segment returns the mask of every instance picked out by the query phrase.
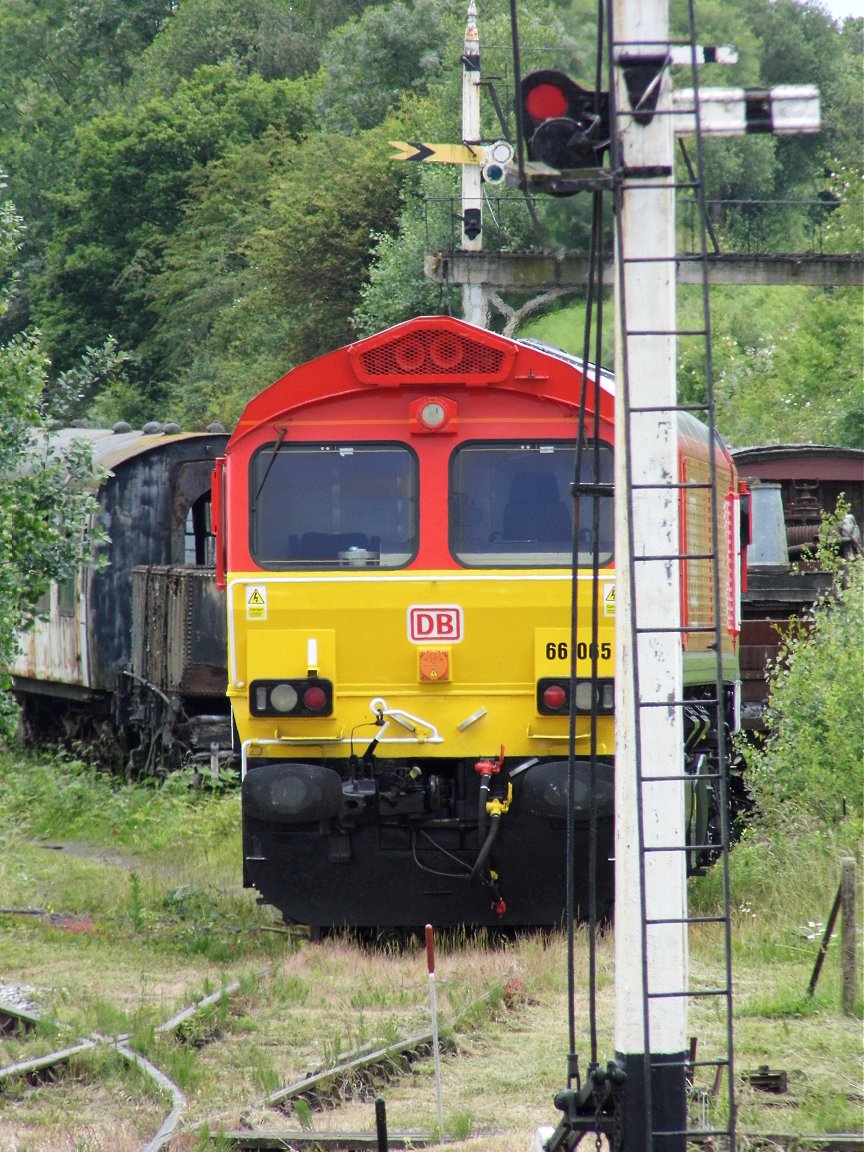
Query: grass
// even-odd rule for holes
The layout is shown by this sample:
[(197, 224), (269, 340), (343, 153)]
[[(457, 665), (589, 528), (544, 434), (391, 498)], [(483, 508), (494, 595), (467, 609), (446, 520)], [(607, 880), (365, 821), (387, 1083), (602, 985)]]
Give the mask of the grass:
[[(67, 760), (42, 761), (0, 752), (0, 884), (0, 982), (32, 985), (50, 1023), (23, 1039), (0, 1041), (0, 1064), (31, 1057), (93, 1033), (129, 1033), (132, 1044), (178, 1083), (190, 1099), (185, 1129), (172, 1143), (172, 1152), (196, 1152), (213, 1146), (203, 1132), (237, 1127), (242, 1113), (253, 1126), (375, 1130), (372, 1100), (347, 1100), (337, 1111), (281, 1116), (264, 1104), (267, 1095), (363, 1043), (382, 1045), (429, 1027), (428, 979), (422, 944), (371, 948), (337, 936), (314, 946), (281, 930), (274, 913), (239, 888), (239, 820), (236, 794), (198, 792), (178, 778), (162, 789), (124, 786)], [(751, 832), (733, 853), (730, 879), (734, 903), (735, 1055), (739, 1073), (765, 1065), (788, 1072), (789, 1092), (771, 1097), (745, 1085), (739, 1091), (739, 1131), (796, 1134), (862, 1131), (861, 1016), (842, 1016), (838, 947), (832, 944), (813, 999), (805, 994), (839, 877), (838, 860), (858, 848), (859, 830), (850, 825), (838, 831), (772, 843)], [(503, 940), (454, 932), (437, 941), (436, 982), (443, 1034), (454, 1036), (460, 1054), (442, 1057), (444, 1132), (452, 1146), (472, 1152), (524, 1152), (538, 1124), (556, 1124), (553, 1095), (564, 1086), (567, 1048), (566, 943), (554, 933)], [(105, 1048), (75, 1063), (75, 1073), (49, 1089), (7, 1088), (0, 1101), (0, 1149), (12, 1132), (27, 1152), (130, 1151), (150, 1139), (169, 1108), (147, 1080)], [(384, 1087), (390, 1130), (432, 1130), (437, 1121), (432, 1057)], [(601, 1061), (613, 1054), (614, 974), (612, 935), (598, 945), (598, 1042)], [(710, 925), (693, 931), (690, 966), (695, 980), (711, 984), (723, 978), (723, 953)], [(156, 1034), (156, 1026), (181, 1008), (239, 978), (242, 988), (187, 1024), (178, 1039)], [(695, 1001), (689, 1026), (702, 1054), (723, 1042), (725, 1022), (709, 1003)], [(577, 1047), (584, 1068), (588, 1036), (587, 939), (577, 936)], [(711, 913), (720, 900), (720, 872), (690, 882), (692, 911)], [(445, 1022), (491, 989), (488, 1005), (467, 1015), (454, 1032)]]

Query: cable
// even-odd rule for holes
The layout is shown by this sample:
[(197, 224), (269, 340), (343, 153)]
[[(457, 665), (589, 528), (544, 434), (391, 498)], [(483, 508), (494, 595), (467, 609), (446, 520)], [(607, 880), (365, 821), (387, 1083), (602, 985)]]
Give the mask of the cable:
[[(586, 445), (586, 408), (590, 378), (589, 374), (592, 318), (595, 301), (597, 308), (596, 343), (594, 359), (594, 418), (591, 436), (593, 447), (588, 488), (592, 501), (591, 546), (592, 559), (590, 652), (592, 696), (589, 745), (589, 782), (590, 798), (588, 848), (589, 1004), (590, 1067), (597, 1066), (596, 981), (598, 807), (597, 802), (597, 724), (599, 604), (599, 542), (601, 485), (599, 444), (600, 437), (603, 271), (603, 196), (600, 190), (593, 192), (592, 219), (583, 342), (583, 382), (577, 429), (574, 492), (573, 580), (571, 587), (571, 699), (575, 692), (579, 617), (578, 586), (575, 575), (579, 565), (579, 537), (583, 483), (583, 452)], [(571, 701), (568, 755), (567, 868), (568, 973), (568, 1019), (570, 1047), (568, 1082), (575, 1078), (578, 1085), (578, 1059), (576, 1054), (575, 983), (575, 897), (573, 876), (575, 869), (575, 768), (576, 715)], [(597, 111), (601, 94), (604, 14), (602, 0), (598, 5), (598, 43), (594, 98)]]
[(421, 835), (438, 851), (461, 866), (464, 870), (464, 874), (442, 872), (431, 868), (421, 863), (416, 853), (416, 833), (412, 831), (411, 840), (413, 860), (420, 870), (436, 876), (454, 879), (468, 879), (471, 873), (471, 866), (436, 842), (426, 831), (421, 829)]

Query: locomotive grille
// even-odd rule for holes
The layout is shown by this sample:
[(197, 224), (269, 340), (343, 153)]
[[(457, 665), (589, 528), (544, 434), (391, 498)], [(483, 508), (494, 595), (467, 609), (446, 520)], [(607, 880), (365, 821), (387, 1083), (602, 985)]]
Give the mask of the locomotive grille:
[(500, 378), (505, 369), (506, 354), (502, 349), (491, 347), (449, 332), (418, 329), (395, 340), (364, 350), (359, 357), (363, 373), (380, 381), (383, 377), (461, 380), (473, 376)]

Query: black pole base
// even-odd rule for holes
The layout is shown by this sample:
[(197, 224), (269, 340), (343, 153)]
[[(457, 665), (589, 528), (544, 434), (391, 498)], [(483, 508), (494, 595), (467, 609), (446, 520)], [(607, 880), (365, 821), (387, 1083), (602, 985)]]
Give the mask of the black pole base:
[[(677, 1054), (652, 1054), (649, 1059), (644, 1053), (615, 1056), (627, 1076), (620, 1100), (620, 1126), (614, 1152), (686, 1152), (687, 1108), (686, 1066), (688, 1052)], [(650, 1067), (650, 1093), (648, 1079)]]

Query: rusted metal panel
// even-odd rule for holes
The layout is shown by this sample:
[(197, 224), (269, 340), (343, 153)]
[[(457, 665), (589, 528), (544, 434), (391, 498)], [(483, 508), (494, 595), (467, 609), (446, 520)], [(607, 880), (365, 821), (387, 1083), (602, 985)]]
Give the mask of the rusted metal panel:
[(20, 652), (10, 667), (12, 677), (86, 686), (86, 679), (82, 674), (82, 655), (80, 643), (78, 596), (68, 597), (61, 594), (61, 590), (55, 585), (49, 590), (46, 618), (35, 621), (32, 627), (19, 636)]
[(142, 566), (135, 569), (133, 575), (133, 622), (132, 671), (135, 677), (169, 694), (178, 692), (185, 696), (224, 696), (227, 684), (226, 639), (224, 592), (216, 588), (214, 574), (211, 570), (174, 566)]

